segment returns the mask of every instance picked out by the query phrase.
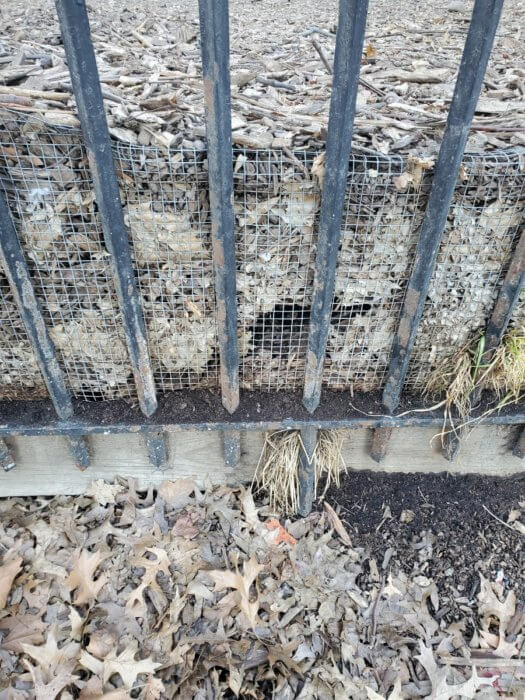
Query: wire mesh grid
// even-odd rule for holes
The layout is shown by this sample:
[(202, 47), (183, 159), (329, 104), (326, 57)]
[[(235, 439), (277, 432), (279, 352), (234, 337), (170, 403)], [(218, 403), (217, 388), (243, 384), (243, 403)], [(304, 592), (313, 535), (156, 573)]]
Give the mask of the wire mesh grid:
[(332, 313), (323, 381), (325, 386), (336, 389), (374, 390), (381, 387), (388, 367), (393, 339), (402, 305), (413, 253), (417, 240), (417, 229), (422, 219), (428, 184), (421, 181), (422, 172), (415, 176), (411, 187), (405, 186), (401, 178), (406, 166), (404, 159), (397, 156), (388, 157), (353, 155), (350, 160), (348, 189), (346, 193)]
[[(136, 397), (113, 280), (111, 261), (103, 240), (86, 156), (79, 128), (63, 128), (38, 116), (0, 112), (0, 185), (7, 195), (30, 266), (37, 293), (71, 391), (81, 399)], [(202, 150), (168, 150), (116, 142), (113, 149), (147, 327), (149, 347), (158, 391), (217, 386), (219, 365), (211, 246), (206, 153)], [(299, 389), (303, 387), (320, 199), (321, 156), (313, 153), (239, 149), (234, 152), (234, 197), (237, 251), (238, 319), (241, 385), (246, 389)], [(325, 387), (368, 391), (382, 387), (431, 180), (420, 159), (355, 155), (351, 158), (324, 377)], [(408, 390), (420, 390), (432, 365), (459, 347), (463, 338), (484, 325), (509, 260), (523, 206), (524, 171), (517, 153), (466, 156), (446, 228), (444, 241), (407, 381)], [(0, 294), (4, 297), (0, 365), (8, 383), (40, 391), (44, 386), (5, 278), (0, 276)]]
[(442, 361), (463, 346), (484, 328), (492, 310), (516, 242), (519, 227), (525, 218), (525, 160), (518, 153), (499, 153), (465, 156), (449, 214), (447, 224), (417, 337), (405, 385), (407, 391), (419, 391), (424, 389), (430, 372)]
[(0, 264), (0, 399), (14, 399), (19, 398), (21, 387), (25, 396), (35, 399), (47, 396), (47, 390), (38, 366), (37, 361), (19, 313), (8, 282)]
[(105, 247), (95, 205), (91, 179), (86, 154), (78, 131), (49, 124), (40, 116), (2, 118), (0, 129), (2, 183), (15, 218), (39, 301), (69, 387), (76, 396), (86, 399), (134, 396), (134, 391), (118, 306), (116, 300), (109, 255)]
[(300, 388), (303, 384), (312, 292), (314, 253), (314, 230), (319, 201), (319, 186), (311, 174), (312, 156), (306, 152), (296, 153), (291, 157), (281, 151), (256, 151), (242, 150), (235, 154), (234, 179), (237, 238), (237, 279), (241, 387), (278, 390)]
[(125, 217), (133, 245), (135, 268), (142, 297), (150, 354), (158, 391), (215, 386), (218, 382), (219, 362), (211, 246), (211, 231), (205, 151), (183, 150), (162, 151), (155, 148), (116, 144), (115, 152)]

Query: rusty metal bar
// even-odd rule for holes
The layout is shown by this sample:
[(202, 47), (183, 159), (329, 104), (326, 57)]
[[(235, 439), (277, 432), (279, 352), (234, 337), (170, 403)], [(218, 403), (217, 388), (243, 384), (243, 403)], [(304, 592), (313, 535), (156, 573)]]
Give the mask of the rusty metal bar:
[[(525, 226), (522, 225), (517, 245), (487, 326), (485, 334), (485, 348), (482, 360), (485, 365), (489, 365), (507, 329), (508, 325), (525, 284)], [(445, 437), (443, 455), (449, 461), (454, 461), (459, 451), (462, 430), (455, 432), (449, 432)], [(478, 386), (473, 391), (471, 397), (471, 404), (476, 406), (481, 397), (482, 387)]]
[(233, 203), (233, 182), (229, 53), (229, 25), (228, 0), (199, 0), (199, 8), (207, 140), (208, 150), (208, 167), (212, 230), (212, 249), (215, 277), (222, 399), (224, 407), (232, 414), (237, 408), (239, 403), (239, 361), (237, 335), (236, 267)]
[(166, 469), (168, 466), (168, 451), (166, 435), (160, 431), (155, 432), (149, 432), (145, 433), (145, 440), (149, 461), (155, 469), (162, 470)]
[(383, 427), (381, 428), (376, 428), (373, 432), (372, 444), (370, 451), (370, 455), (373, 460), (379, 463), (385, 458), (388, 448), (389, 443), (393, 430), (391, 427)]
[(320, 401), (322, 376), (333, 301), (337, 257), (340, 240), (340, 232), (350, 155), (351, 143), (368, 5), (368, 0), (340, 0), (338, 25), (334, 60), (333, 83), (327, 136), (324, 181), (322, 193), (313, 296), (310, 321), (303, 399), (304, 406), (311, 412), (315, 411)]
[(81, 435), (76, 436), (69, 436), (68, 441), (69, 447), (75, 461), (75, 465), (82, 471), (86, 469), (90, 466), (90, 454), (88, 442), (86, 437)]
[(521, 427), (518, 436), (512, 450), (512, 454), (517, 457), (521, 459), (525, 458), (525, 426)]
[(233, 431), (222, 431), (223, 449), (223, 456), (225, 465), (227, 469), (235, 470), (240, 463), (241, 457), (241, 432), (233, 430)]
[(9, 448), (4, 440), (0, 438), (0, 467), (6, 472), (10, 471), (16, 467), (16, 462)]
[(485, 340), (485, 349), (483, 359), (484, 363), (490, 362), (494, 353), (501, 341), (507, 329), (508, 325), (525, 284), (525, 225), (522, 225), (518, 242), (506, 275), (486, 329)]
[(399, 402), (430, 283), (432, 277), (470, 126), (475, 110), (503, 4), (503, 0), (476, 0), (474, 7), (445, 130), (435, 169), (434, 177), (424, 218), (419, 236), (414, 263), (405, 298), (398, 329), (394, 341), (390, 363), (383, 395), (384, 406), (391, 412), (395, 410)]
[(313, 503), (315, 486), (315, 450), (318, 432), (316, 428), (312, 426), (304, 427), (300, 432), (302, 445), (298, 468), (299, 488), (299, 514), (304, 517), (311, 512)]
[[(91, 402), (74, 399), (75, 416), (67, 421), (56, 419), (51, 401), (0, 401), (0, 437), (19, 435), (83, 435), (117, 433), (173, 432), (183, 430), (255, 430), (260, 431), (314, 427), (320, 429), (351, 429), (385, 427), (399, 428), (408, 427), (442, 427), (444, 416), (442, 410), (430, 410), (428, 405), (414, 397), (401, 402), (398, 415), (389, 416), (382, 414), (382, 406), (378, 395), (324, 390), (315, 418), (302, 406), (300, 392), (277, 392), (270, 403), (265, 392), (242, 392), (239, 408), (234, 417), (222, 406), (220, 397), (214, 391), (196, 390), (191, 392), (168, 392), (159, 396), (159, 408), (154, 417), (146, 420), (138, 407), (131, 405), (125, 399)], [(525, 425), (525, 405), (511, 404), (494, 413), (485, 416), (487, 408), (494, 405), (495, 396), (491, 395), (470, 414), (478, 425)], [(203, 420), (196, 416), (207, 416)]]
[(152, 369), (147, 346), (146, 329), (132, 263), (128, 234), (125, 225), (101, 90), (94, 52), (85, 0), (55, 0), (64, 46), (95, 189), (96, 198), (106, 246), (111, 255), (116, 289), (123, 321), (127, 345), (141, 408), (145, 415), (150, 416), (156, 411), (157, 403)]
[(20, 243), (4, 196), (0, 193), (0, 259), (10, 284), (11, 289), (31, 343), (40, 369), (56, 412), (61, 420), (66, 420), (72, 418), (73, 410), (71, 398), (66, 386), (64, 378), (58, 362), (54, 346), (49, 336), (39, 303), (36, 297), (22, 248)]

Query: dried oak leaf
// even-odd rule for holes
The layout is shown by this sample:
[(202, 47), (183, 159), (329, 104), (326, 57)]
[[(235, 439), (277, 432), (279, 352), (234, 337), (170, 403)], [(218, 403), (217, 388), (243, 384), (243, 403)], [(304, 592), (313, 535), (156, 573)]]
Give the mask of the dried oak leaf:
[(15, 653), (23, 653), (23, 644), (37, 644), (43, 641), (43, 633), (45, 626), (39, 615), (15, 615), (0, 620), (0, 630), (5, 632), (7, 629), (8, 633), (2, 640), (0, 644), (0, 649)]
[(139, 674), (153, 674), (161, 664), (155, 662), (150, 658), (135, 660), (135, 656), (138, 649), (138, 644), (134, 639), (118, 656), (114, 648), (104, 660), (103, 665), (103, 682), (106, 683), (114, 674), (118, 674), (121, 678), (126, 688), (131, 689)]
[(472, 668), (472, 674), (469, 680), (462, 683), (451, 685), (447, 684), (447, 676), (450, 671), (449, 667), (438, 667), (431, 648), (426, 646), (420, 639), (420, 654), (415, 656), (425, 670), (431, 683), (432, 690), (430, 695), (426, 696), (427, 700), (451, 700), (456, 697), (467, 698), (474, 698), (478, 690), (482, 685), (486, 685), (491, 683), (490, 679), (478, 678), (474, 665)]
[(110, 504), (116, 503), (115, 496), (121, 493), (125, 490), (123, 486), (118, 484), (111, 484), (101, 479), (92, 481), (86, 491), (86, 495), (91, 497), (99, 504), (103, 506)]
[(76, 605), (82, 605), (88, 602), (95, 600), (99, 592), (106, 582), (107, 578), (105, 574), (101, 574), (95, 581), (94, 577), (94, 573), (104, 557), (100, 551), (90, 553), (86, 550), (82, 550), (69, 576), (65, 582), (70, 591), (77, 589), (73, 602)]
[(340, 519), (332, 507), (325, 501), (323, 505), (328, 518), (329, 522), (331, 526), (337, 533), (345, 545), (351, 547), (352, 543), (349, 535)]
[(221, 591), (227, 588), (232, 588), (238, 591), (240, 599), (239, 602), (239, 607), (248, 620), (251, 627), (253, 628), (257, 625), (259, 602), (257, 598), (254, 602), (250, 602), (250, 589), (260, 572), (264, 567), (258, 564), (254, 556), (244, 563), (242, 575), (236, 566), (236, 571), (221, 571), (217, 570), (209, 571), (208, 573), (214, 581), (215, 585), (214, 591)]
[(395, 682), (394, 686), (390, 694), (386, 697), (378, 693), (372, 689), (367, 686), (366, 688), (368, 700), (405, 700), (404, 696), (401, 693), (401, 679), (397, 678)]
[(34, 667), (27, 659), (23, 659), (22, 662), (29, 672), (33, 681), (34, 689), (34, 696), (36, 700), (54, 700), (60, 692), (69, 685), (77, 683), (79, 678), (72, 673), (76, 665), (76, 660), (69, 660), (57, 668), (50, 679), (47, 678), (46, 670), (39, 667)]
[(20, 571), (22, 567), (22, 557), (17, 556), (7, 559), (0, 567), (0, 610), (5, 608), (8, 596), (10, 592), (13, 582)]
[(80, 644), (75, 642), (70, 642), (59, 648), (58, 645), (58, 628), (54, 624), (49, 630), (45, 643), (37, 646), (25, 643), (21, 644), (24, 653), (32, 657), (45, 672), (53, 675), (54, 671), (68, 662), (77, 658)]

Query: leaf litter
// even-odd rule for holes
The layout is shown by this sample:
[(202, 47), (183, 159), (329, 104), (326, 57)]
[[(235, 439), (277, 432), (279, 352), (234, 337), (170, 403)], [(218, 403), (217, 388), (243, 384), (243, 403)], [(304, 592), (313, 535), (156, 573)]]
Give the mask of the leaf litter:
[[(371, 700), (521, 697), (525, 687), (525, 621), (522, 599), (503, 585), (500, 573), (492, 577), (477, 573), (479, 589), (460, 619), (441, 614), (444, 587), (437, 585), (429, 567), (407, 571), (398, 555), (377, 559), (378, 552), (347, 522), (330, 489), (322, 511), (294, 520), (281, 517), (264, 499), (255, 503), (249, 489), (197, 485), (189, 479), (163, 483), (158, 490), (137, 491), (135, 481), (119, 479), (113, 484), (95, 481), (83, 496), (15, 498), (0, 500), (0, 699), (105, 698), (351, 698)], [(408, 529), (418, 524), (419, 510), (411, 502), (401, 518), (387, 503), (377, 514), (382, 529), (372, 528), (374, 537), (385, 537), (386, 529), (399, 522)], [(513, 533), (491, 521), (509, 536), (520, 537), (523, 501), (518, 501), (506, 516)], [(426, 539), (417, 555), (432, 559), (432, 538)]]

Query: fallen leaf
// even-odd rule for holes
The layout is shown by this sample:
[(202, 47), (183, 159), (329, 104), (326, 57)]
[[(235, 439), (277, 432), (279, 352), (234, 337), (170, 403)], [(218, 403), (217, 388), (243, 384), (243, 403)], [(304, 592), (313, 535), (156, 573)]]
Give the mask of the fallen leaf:
[(284, 542), (293, 546), (297, 545), (297, 540), (293, 536), (288, 533), (284, 527), (280, 524), (278, 520), (274, 519), (271, 519), (265, 523), (267, 529), (271, 530), (276, 530), (275, 536), (272, 542), (277, 545)]
[(0, 567), (0, 610), (5, 608), (8, 596), (10, 592), (13, 582), (20, 571), (22, 567), (22, 557), (14, 556), (3, 563)]
[(68, 686), (76, 683), (80, 680), (78, 676), (73, 675), (73, 671), (76, 665), (76, 661), (72, 660), (66, 661), (58, 668), (54, 670), (52, 677), (48, 677), (46, 673), (47, 669), (43, 669), (39, 667), (35, 667), (26, 659), (22, 659), (22, 662), (29, 672), (33, 681), (34, 689), (34, 695), (36, 700), (55, 700), (56, 696), (60, 693)]
[(254, 628), (258, 620), (257, 612), (259, 607), (258, 598), (254, 602), (250, 602), (250, 589), (259, 574), (265, 567), (258, 564), (254, 556), (244, 563), (242, 575), (237, 569), (235, 572), (226, 570), (222, 571), (215, 570), (207, 572), (215, 582), (215, 591), (220, 591), (226, 588), (232, 588), (238, 591), (240, 595), (240, 608), (248, 620), (251, 627)]
[(58, 644), (58, 629), (56, 624), (50, 628), (44, 645), (32, 645), (25, 643), (21, 644), (24, 653), (32, 657), (37, 664), (48, 672), (52, 672), (65, 664), (69, 661), (77, 658), (78, 652), (80, 645), (71, 641), (65, 644), (59, 649)]
[(37, 644), (43, 641), (43, 633), (45, 626), (41, 619), (41, 615), (18, 615), (0, 619), (0, 630), (9, 631), (0, 642), (0, 648), (15, 653), (23, 653), (23, 644)]
[(324, 500), (324, 509), (327, 514), (329, 522), (344, 543), (348, 546), (352, 545), (350, 537), (343, 524), (338, 516), (332, 507)]
[(160, 484), (158, 491), (158, 496), (171, 508), (175, 510), (182, 508), (191, 502), (191, 494), (196, 490), (196, 485), (194, 481), (190, 479), (181, 479), (174, 481), (165, 481)]
[(114, 674), (118, 674), (121, 678), (126, 688), (130, 691), (139, 674), (152, 674), (161, 664), (153, 661), (151, 657), (139, 660), (134, 660), (138, 649), (138, 643), (134, 639), (118, 656), (115, 647), (104, 660), (103, 665), (103, 682), (106, 683)]
[(372, 60), (376, 59), (377, 55), (377, 51), (374, 46), (370, 43), (368, 43), (365, 49), (365, 53), (366, 57), (368, 60)]
[(430, 681), (432, 689), (431, 694), (425, 697), (429, 700), (451, 700), (456, 697), (467, 698), (474, 698), (479, 688), (483, 685), (490, 685), (490, 680), (478, 677), (475, 666), (472, 667), (472, 676), (466, 681), (458, 684), (450, 685), (446, 682), (449, 671), (449, 667), (438, 667), (431, 648), (426, 646), (420, 639), (420, 654), (415, 656), (425, 670)]
[(90, 496), (98, 503), (104, 506), (110, 504), (116, 503), (115, 496), (123, 492), (125, 488), (119, 484), (111, 484), (101, 479), (92, 481), (86, 491), (86, 495)]
[(199, 529), (196, 525), (195, 522), (197, 515), (190, 513), (185, 513), (177, 519), (172, 530), (174, 535), (188, 539), (194, 539), (199, 533)]
[(76, 561), (74, 566), (66, 582), (66, 584), (70, 591), (76, 590), (76, 594), (73, 601), (74, 605), (82, 605), (88, 602), (95, 600), (99, 592), (106, 582), (107, 578), (105, 574), (101, 574), (95, 581), (94, 577), (94, 573), (101, 562), (104, 558), (101, 552), (97, 551), (90, 553), (86, 550), (82, 550)]

